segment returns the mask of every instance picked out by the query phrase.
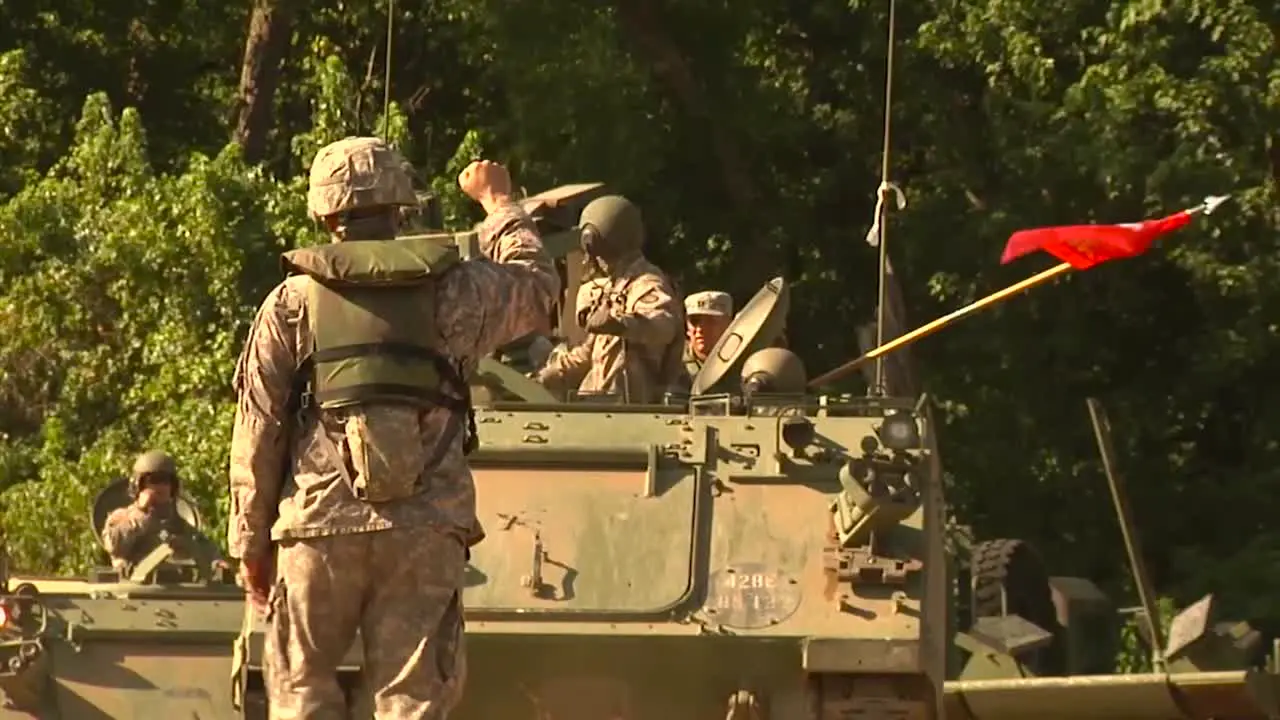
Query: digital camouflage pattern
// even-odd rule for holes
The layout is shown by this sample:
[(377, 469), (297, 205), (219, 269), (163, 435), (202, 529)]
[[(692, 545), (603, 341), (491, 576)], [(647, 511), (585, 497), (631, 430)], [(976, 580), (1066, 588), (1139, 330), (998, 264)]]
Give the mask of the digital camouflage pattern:
[(193, 548), (201, 562), (208, 564), (222, 559), (221, 552), (215, 543), (198, 531), (179, 516), (173, 503), (150, 509), (143, 508), (137, 501), (109, 513), (103, 525), (102, 538), (104, 548), (110, 556), (114, 567), (123, 569), (138, 562), (160, 543), (160, 532), (167, 530), (172, 533), (184, 536), (194, 543)]
[[(228, 540), (232, 556), (259, 559), (270, 557), (271, 541), (280, 543), (270, 631), (277, 639), (266, 660), (274, 669), (266, 686), (274, 717), (339, 717), (330, 711), (336, 656), (324, 642), (350, 647), (356, 627), (368, 640), (366, 664), (374, 668), (384, 709), (378, 717), (442, 718), (452, 698), (461, 692), (461, 674), (445, 681), (431, 669), (461, 660), (461, 635), (451, 630), (450, 617), (462, 613), (443, 593), (460, 591), (465, 544), (484, 537), (475, 508), (475, 489), (459, 432), (431, 473), (420, 471), (418, 495), (375, 505), (359, 501), (337, 468), (352, 459), (346, 429), (336, 413), (309, 413), (300, 421), (288, 411), (298, 363), (313, 345), (305, 300), (307, 275), (289, 277), (269, 294), (258, 311), (236, 369), (237, 408), (230, 454), (231, 513)], [(488, 258), (469, 261), (438, 278), (436, 320), (440, 352), (461, 364), (464, 377), (472, 376), (481, 357), (546, 325), (560, 281), (528, 214), (511, 203), (495, 208), (478, 230), (481, 250)], [(363, 450), (414, 455), (434, 446), (454, 416), (447, 410), (368, 406), (344, 413), (398, 431), (386, 447)], [(383, 155), (381, 162), (394, 163), (398, 155)], [(426, 647), (439, 657), (419, 654)], [(457, 635), (456, 642), (433, 643)]]
[(307, 202), (309, 214), (314, 218), (338, 214), (360, 207), (383, 206), (418, 206), (418, 199), (406, 170), (407, 164), (401, 155), (378, 138), (368, 137), (348, 137), (324, 147), (317, 154), (310, 169), (310, 179)]
[(654, 402), (666, 389), (658, 378), (667, 352), (673, 342), (683, 342), (681, 305), (669, 280), (657, 266), (640, 255), (609, 277), (595, 279), (587, 292), (580, 291), (578, 313), (588, 310), (582, 303), (607, 303), (622, 328), (620, 336), (590, 332), (584, 341), (562, 352), (553, 353), (536, 378), (550, 389), (561, 392), (575, 385), (580, 393), (611, 393), (620, 395), (628, 402)]
[(460, 698), (467, 677), (461, 599), (465, 546), (456, 536), (423, 526), (398, 528), (389, 531), (282, 541), (278, 553), (279, 572), (269, 603), (264, 672), (274, 720), (347, 717), (344, 696), (333, 671), (351, 647), (356, 631), (360, 630), (365, 660), (361, 672), (372, 691), (376, 719), (443, 719)]
[[(373, 531), (399, 527), (431, 525), (474, 539), (480, 536), (472, 478), (463, 454), (461, 436), (447, 451), (436, 472), (422, 479), (423, 492), (407, 501), (377, 507), (358, 501), (340, 477), (317, 434), (325, 431), (349, 461), (345, 426), (330, 416), (321, 424), (310, 418), (295, 444), (288, 443), (295, 420), (287, 411), (297, 363), (311, 346), (303, 285), (312, 279), (294, 275), (271, 291), (258, 312), (236, 370), (238, 405), (231, 448), (230, 480), (232, 501), (228, 542), (233, 557), (266, 557), (271, 540)], [(480, 357), (545, 325), (560, 281), (527, 214), (513, 204), (496, 209), (479, 229), (482, 250), (495, 261), (475, 260), (464, 263), (441, 278), (436, 318), (444, 354), (463, 361), (464, 376), (472, 375)], [(366, 413), (395, 415), (406, 442), (430, 447), (451, 418), (446, 410), (423, 411), (371, 406)]]

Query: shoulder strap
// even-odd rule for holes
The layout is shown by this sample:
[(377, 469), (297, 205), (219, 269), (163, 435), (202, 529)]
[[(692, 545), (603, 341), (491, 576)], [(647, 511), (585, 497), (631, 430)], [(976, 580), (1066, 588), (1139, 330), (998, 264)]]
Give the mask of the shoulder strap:
[(421, 284), (431, 277), (445, 272), (460, 261), (460, 252), (456, 246), (444, 243), (440, 236), (427, 235), (385, 240), (350, 241), (295, 249), (281, 255), (281, 266), (286, 275), (305, 274), (328, 286), (379, 286), (383, 287)]

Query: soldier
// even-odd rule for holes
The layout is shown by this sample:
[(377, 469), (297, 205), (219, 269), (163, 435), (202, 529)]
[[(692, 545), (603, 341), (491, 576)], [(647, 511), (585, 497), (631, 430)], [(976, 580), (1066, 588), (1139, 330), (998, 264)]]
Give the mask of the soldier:
[(480, 358), (544, 325), (561, 282), (528, 215), (512, 201), (508, 170), (488, 161), (472, 162), (458, 177), (459, 186), (488, 212), (478, 240), (486, 257), (459, 263), (456, 252), (422, 239), (386, 240), (394, 235), (398, 207), (416, 202), (400, 154), (375, 137), (350, 137), (320, 149), (311, 166), (308, 210), (330, 230), (334, 244), (286, 252), (283, 265), (292, 273), (264, 299), (235, 371), (238, 402), (231, 449), (229, 542), (252, 600), (268, 618), (264, 670), (272, 719), (347, 717), (336, 669), (361, 630), (365, 674), (377, 718), (445, 718), (460, 697), (465, 678), (461, 592), (468, 546), (483, 538), (475, 506), (475, 487), (466, 456), (476, 443), (467, 381)]
[(176, 505), (180, 484), (175, 462), (171, 456), (161, 451), (150, 451), (137, 456), (129, 480), (129, 495), (134, 502), (111, 512), (105, 520), (102, 532), (103, 545), (118, 570), (127, 571), (160, 544), (166, 534), (191, 541), (185, 546), (204, 567), (225, 566), (220, 551), (214, 543), (184, 520), (177, 512)]
[(700, 370), (706, 358), (729, 326), (733, 318), (733, 302), (730, 294), (719, 291), (704, 291), (688, 296), (685, 301), (686, 331), (687, 341), (683, 359), (685, 373), (684, 384), (688, 387)]
[(678, 378), (684, 341), (680, 333), (681, 308), (671, 284), (662, 271), (643, 256), (644, 225), (638, 208), (621, 196), (605, 196), (592, 201), (582, 212), (580, 222), (585, 250), (604, 273), (578, 291), (577, 322), (589, 333), (585, 341), (552, 356), (535, 377), (551, 390), (562, 390), (577, 383), (579, 392), (620, 394), (625, 402), (655, 402)]
[[(554, 345), (527, 376), (545, 384), (550, 390), (562, 395), (567, 388), (580, 386), (590, 367), (591, 348), (594, 341), (591, 332), (573, 344), (566, 339)], [(597, 278), (582, 283), (578, 288), (575, 300), (575, 312), (580, 312), (593, 306), (604, 289), (607, 279)], [(560, 372), (554, 379), (545, 379), (539, 376), (542, 370), (553, 363), (562, 368)]]

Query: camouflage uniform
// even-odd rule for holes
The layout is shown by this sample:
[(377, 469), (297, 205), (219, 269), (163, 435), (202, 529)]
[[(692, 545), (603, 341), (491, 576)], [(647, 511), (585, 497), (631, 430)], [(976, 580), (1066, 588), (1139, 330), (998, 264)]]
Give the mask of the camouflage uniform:
[[(104, 521), (102, 533), (103, 547), (111, 557), (113, 566), (124, 571), (142, 559), (160, 544), (163, 531), (188, 539), (191, 552), (200, 562), (207, 565), (223, 559), (216, 544), (189, 524), (177, 513), (176, 504), (180, 484), (173, 459), (163, 452), (152, 451), (137, 457), (129, 483), (130, 496), (135, 498), (135, 502), (111, 512)], [(138, 499), (142, 477), (153, 474), (164, 475), (172, 485), (171, 501), (163, 505), (144, 508)]]
[[(704, 291), (687, 296), (684, 303), (686, 319), (698, 316), (713, 316), (727, 318), (733, 318), (733, 300), (729, 294), (721, 291)], [(686, 344), (682, 358), (683, 370), (678, 387), (686, 392), (691, 389), (693, 379), (700, 371), (705, 358), (698, 357), (693, 348), (692, 337), (692, 325), (686, 327)], [(709, 338), (712, 348), (719, 338)]]
[(141, 560), (160, 543), (160, 532), (166, 530), (175, 535), (186, 538), (193, 542), (193, 554), (205, 565), (222, 559), (221, 553), (216, 544), (189, 524), (177, 514), (173, 504), (169, 504), (162, 508), (143, 509), (137, 502), (111, 512), (106, 519), (102, 533), (103, 546), (111, 557), (113, 566), (125, 569)]
[[(229, 543), (234, 557), (264, 558), (277, 542), (276, 579), (269, 599), (265, 670), (272, 719), (346, 717), (335, 670), (360, 630), (364, 645), (364, 675), (373, 693), (376, 718), (444, 718), (459, 698), (465, 678), (461, 592), (466, 544), (484, 536), (476, 514), (474, 482), (465, 457), (463, 434), (455, 432), (456, 413), (447, 408), (367, 404), (345, 413), (320, 411), (301, 419), (289, 412), (297, 366), (313, 346), (314, 335), (306, 299), (310, 277), (296, 274), (277, 286), (262, 303), (235, 372), (238, 403), (231, 450)], [(471, 377), (480, 358), (544, 325), (560, 281), (528, 216), (515, 204), (494, 209), (479, 229), (481, 247), (487, 257), (462, 263), (435, 279), (435, 316), (439, 352), (460, 362), (463, 377)], [(414, 200), (398, 154), (374, 138), (349, 138), (320, 150), (312, 166), (309, 208), (314, 216), (335, 216), (355, 206), (406, 205)], [(418, 481), (414, 496), (379, 503), (360, 501), (332, 452), (349, 468), (358, 461), (379, 463)], [(379, 428), (377, 447), (361, 445), (351, 428)]]
[[(579, 320), (589, 333), (581, 343), (552, 354), (535, 378), (555, 391), (578, 385), (578, 392), (619, 394), (626, 402), (640, 403), (657, 401), (678, 375), (679, 354), (683, 344), (681, 307), (672, 285), (663, 272), (640, 253), (644, 233), (637, 210), (630, 203), (615, 195), (594, 200), (581, 214), (584, 227), (598, 227), (598, 236), (604, 236), (593, 248), (588, 241), (588, 250), (608, 275), (593, 280), (579, 291), (577, 308)], [(588, 324), (593, 314), (604, 322), (595, 328)]]

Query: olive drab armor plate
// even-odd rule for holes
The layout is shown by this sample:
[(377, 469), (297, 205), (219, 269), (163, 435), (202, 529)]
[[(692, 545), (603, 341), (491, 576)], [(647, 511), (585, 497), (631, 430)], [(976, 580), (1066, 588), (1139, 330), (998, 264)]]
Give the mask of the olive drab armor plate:
[(604, 183), (593, 182), (562, 185), (522, 199), (519, 205), (536, 220), (541, 219), (558, 228), (566, 228), (575, 226), (582, 209), (593, 200), (605, 194)]
[(291, 251), (284, 256), (284, 266), (292, 273), (305, 273), (316, 281), (309, 284), (307, 301), (315, 345), (307, 360), (312, 375), (310, 394), (317, 407), (329, 409), (374, 402), (401, 402), (430, 406), (452, 406), (458, 401), (442, 392), (443, 384), (461, 385), (456, 371), (434, 347), (437, 340), (435, 324), (435, 286), (430, 281), (456, 264), (459, 258), (457, 249), (439, 243), (428, 235), (393, 240), (348, 242)]
[(722, 336), (708, 354), (699, 372), (693, 379), (691, 391), (693, 395), (705, 394), (727, 378), (733, 377), (730, 373), (740, 363), (753, 353), (770, 345), (782, 332), (789, 309), (790, 291), (789, 284), (780, 276), (765, 284), (734, 318)]

